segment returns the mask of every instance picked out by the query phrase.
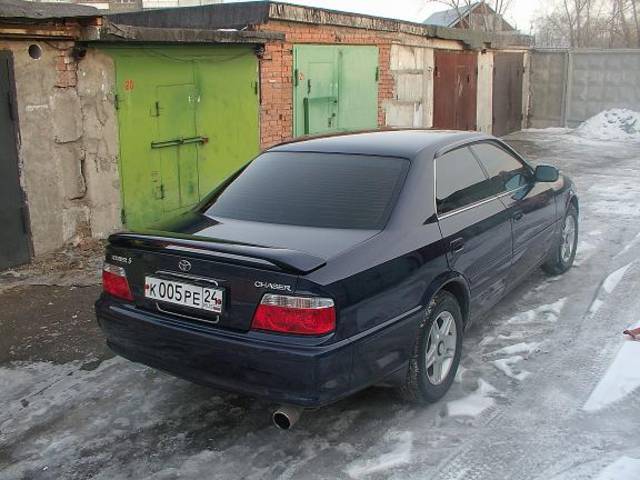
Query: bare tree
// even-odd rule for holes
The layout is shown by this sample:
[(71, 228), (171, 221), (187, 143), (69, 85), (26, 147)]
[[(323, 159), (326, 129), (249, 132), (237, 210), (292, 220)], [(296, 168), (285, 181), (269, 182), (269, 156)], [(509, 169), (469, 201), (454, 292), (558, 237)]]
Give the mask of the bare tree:
[(640, 20), (638, 16), (638, 0), (562, 0), (551, 13), (536, 20), (536, 43), (541, 46), (585, 48), (587, 47), (620, 48), (640, 47)]
[[(495, 31), (502, 30), (503, 24), (503, 17), (508, 11), (511, 5), (512, 0), (484, 0), (480, 1), (470, 0), (433, 0), (426, 3), (438, 3), (446, 6), (457, 13), (459, 28), (478, 29), (485, 31)], [(483, 5), (493, 10), (494, 14), (487, 14), (483, 13), (472, 17), (471, 11), (472, 7), (481, 9)]]

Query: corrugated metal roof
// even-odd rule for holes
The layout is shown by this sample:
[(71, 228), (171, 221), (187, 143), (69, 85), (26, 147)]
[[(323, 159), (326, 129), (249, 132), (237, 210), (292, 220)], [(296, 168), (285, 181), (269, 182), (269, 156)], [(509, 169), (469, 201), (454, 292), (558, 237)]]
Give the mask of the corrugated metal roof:
[(465, 16), (480, 3), (476, 2), (469, 5), (462, 6), (458, 9), (454, 8), (434, 13), (423, 22), (425, 24), (446, 27), (452, 27), (461, 18)]
[(42, 2), (36, 2), (20, 0), (0, 0), (0, 19), (49, 19), (79, 17), (96, 17), (100, 16), (99, 10), (93, 7), (66, 3)]

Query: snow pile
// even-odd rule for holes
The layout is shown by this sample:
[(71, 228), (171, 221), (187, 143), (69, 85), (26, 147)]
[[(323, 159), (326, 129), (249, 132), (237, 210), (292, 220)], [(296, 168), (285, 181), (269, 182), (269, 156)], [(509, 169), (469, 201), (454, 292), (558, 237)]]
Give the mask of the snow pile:
[(582, 137), (600, 140), (635, 141), (640, 141), (640, 113), (626, 109), (610, 109), (602, 112), (583, 122), (575, 131), (576, 134)]

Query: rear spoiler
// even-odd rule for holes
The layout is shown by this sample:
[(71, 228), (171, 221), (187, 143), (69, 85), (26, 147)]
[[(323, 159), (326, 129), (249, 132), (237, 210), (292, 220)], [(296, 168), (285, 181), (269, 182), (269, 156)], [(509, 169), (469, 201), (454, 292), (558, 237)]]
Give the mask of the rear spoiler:
[(174, 234), (170, 235), (125, 232), (113, 234), (109, 238), (109, 243), (114, 246), (155, 251), (161, 250), (170, 253), (182, 253), (189, 256), (214, 259), (264, 268), (282, 270), (302, 274), (311, 272), (326, 264), (326, 260), (304, 252), (296, 250), (239, 243), (216, 239), (202, 239), (202, 237), (191, 237), (185, 238)]

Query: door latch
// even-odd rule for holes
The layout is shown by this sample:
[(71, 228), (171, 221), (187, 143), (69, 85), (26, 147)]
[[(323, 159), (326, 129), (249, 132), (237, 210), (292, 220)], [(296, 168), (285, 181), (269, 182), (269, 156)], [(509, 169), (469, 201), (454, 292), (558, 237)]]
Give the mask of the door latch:
[(151, 142), (151, 148), (153, 149), (184, 145), (197, 143), (204, 144), (208, 143), (209, 140), (208, 137), (202, 136), (195, 136), (197, 137), (180, 138), (164, 141)]

